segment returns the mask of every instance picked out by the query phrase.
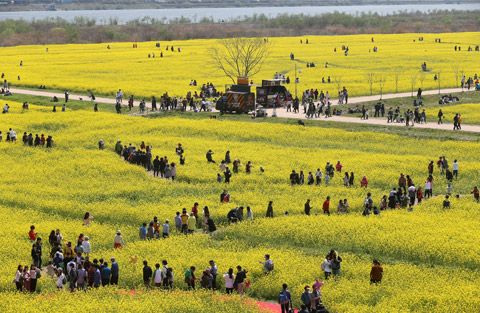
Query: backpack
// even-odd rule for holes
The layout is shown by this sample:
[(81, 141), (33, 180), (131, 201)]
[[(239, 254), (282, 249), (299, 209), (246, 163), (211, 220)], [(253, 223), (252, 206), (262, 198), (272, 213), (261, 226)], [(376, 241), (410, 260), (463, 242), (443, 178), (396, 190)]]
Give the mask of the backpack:
[(73, 255), (73, 251), (70, 247), (66, 247), (64, 251), (65, 253), (64, 252), (65, 257), (71, 257)]
[(269, 260), (267, 261), (266, 262), (265, 267), (268, 272), (273, 271), (274, 267), (273, 261)]
[(290, 299), (288, 299), (288, 292), (289, 294), (288, 290), (283, 291), (283, 289), (280, 293), (279, 298), (280, 296), (280, 303), (284, 304), (285, 303), (289, 303), (290, 301)]
[(173, 275), (172, 274), (173, 271), (172, 270), (170, 267), (167, 267), (166, 272), (166, 278), (171, 279)]
[(190, 270), (186, 270), (185, 275), (185, 283), (187, 283), (187, 285), (190, 281), (189, 277), (188, 277), (191, 273), (191, 271)]

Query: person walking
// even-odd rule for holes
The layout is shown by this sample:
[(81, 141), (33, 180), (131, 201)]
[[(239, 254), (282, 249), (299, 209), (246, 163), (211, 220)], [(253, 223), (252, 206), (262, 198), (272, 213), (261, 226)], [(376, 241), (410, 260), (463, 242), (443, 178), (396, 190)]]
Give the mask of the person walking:
[(126, 245), (124, 240), (122, 236), (121, 237), (121, 232), (122, 231), (118, 230), (115, 237), (114, 238), (114, 247), (115, 249), (123, 247), (122, 246), (122, 245)]
[(66, 279), (64, 274), (62, 268), (59, 268), (57, 271), (57, 289), (59, 290), (63, 290), (64, 288), (64, 281), (66, 284)]
[(210, 274), (212, 277), (212, 290), (216, 290), (216, 281), (218, 274), (218, 269), (216, 265), (214, 260), (210, 260), (209, 262), (210, 268)]
[(155, 264), (155, 269), (152, 276), (153, 282), (155, 286), (156, 287), (161, 288), (162, 286), (162, 280), (163, 274), (161, 269), (160, 271), (160, 264), (158, 263)]
[(310, 199), (307, 199), (307, 201), (304, 206), (304, 212), (306, 215), (310, 215), (310, 212), (312, 208), (310, 205)]
[(479, 190), (476, 185), (475, 187), (474, 185), (474, 187), (471, 193), (472, 194), (474, 195), (474, 199), (475, 199), (477, 203), (479, 202), (480, 194)]
[(309, 286), (305, 286), (304, 291), (301, 296), (301, 299), (302, 303), (308, 310), (309, 311), (311, 310), (311, 306), (310, 291), (309, 293), (310, 288)]
[(168, 266), (168, 264), (166, 260), (162, 260), (163, 269), (162, 270), (163, 287), (166, 289), (172, 289), (173, 279), (173, 270), (172, 268)]
[(112, 257), (111, 260), (112, 264), (111, 265), (111, 273), (110, 284), (113, 285), (118, 285), (119, 273), (119, 265), (116, 261), (114, 257)]
[(274, 217), (273, 214), (273, 201), (269, 201), (268, 207), (267, 208), (266, 217), (272, 218)]
[(331, 266), (333, 277), (335, 278), (339, 275), (341, 266), (342, 259), (335, 250), (331, 250), (330, 252)]
[(106, 286), (109, 285), (110, 281), (111, 270), (108, 266), (108, 263), (106, 262), (104, 262), (101, 270), (101, 274), (102, 286)]
[(441, 109), (440, 109), (437, 115), (438, 117), (438, 122), (436, 123), (440, 124), (438, 125), (443, 124), (443, 120), (442, 120), (444, 116), (444, 115)]
[(242, 267), (240, 266), (241, 265), (237, 266), (237, 274), (236, 274), (234, 282), (234, 286), (236, 286), (237, 292), (237, 294), (242, 295), (244, 294), (244, 288), (246, 276), (246, 274), (249, 272), (244, 269), (242, 271)]
[(327, 196), (326, 200), (324, 202), (322, 207), (323, 209), (324, 214), (328, 214), (326, 215), (330, 216), (329, 208), (330, 200), (330, 196)]
[(270, 258), (270, 255), (268, 254), (267, 253), (264, 257), (265, 261), (264, 262), (260, 262), (260, 264), (263, 264), (265, 273), (267, 275), (274, 270), (274, 266), (273, 262)]
[(195, 232), (196, 226), (196, 219), (193, 212), (191, 212), (189, 218), (188, 216), (187, 225), (187, 229), (189, 234), (193, 234)]
[(459, 165), (457, 161), (457, 160), (456, 158), (452, 164), (453, 176), (455, 176), (455, 179), (458, 179), (458, 171)]
[(187, 269), (185, 275), (185, 281), (187, 284), (188, 289), (192, 289), (195, 290), (195, 280), (199, 280), (199, 279), (195, 277), (195, 270), (196, 270), (195, 266), (191, 266), (190, 269)]
[(150, 266), (148, 266), (148, 263), (145, 259), (143, 262), (144, 267), (143, 268), (143, 277), (144, 285), (148, 290), (150, 287), (150, 281), (153, 275), (153, 272)]
[(288, 313), (289, 311), (289, 307), (292, 306), (293, 308), (291, 295), (289, 290), (287, 290), (287, 284), (284, 283), (282, 286), (282, 289), (279, 294), (278, 301), (281, 307), (281, 312), (284, 313)]
[(331, 264), (331, 260), (330, 255), (327, 255), (325, 259), (321, 265), (321, 268), (323, 272), (324, 270), (326, 280), (330, 277), (332, 273)]

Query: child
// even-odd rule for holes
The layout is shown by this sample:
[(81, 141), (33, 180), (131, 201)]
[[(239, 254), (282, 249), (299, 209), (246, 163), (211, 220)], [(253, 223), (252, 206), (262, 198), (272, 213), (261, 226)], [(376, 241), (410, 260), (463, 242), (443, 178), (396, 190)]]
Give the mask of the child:
[(55, 275), (55, 268), (52, 261), (49, 261), (49, 262), (46, 268), (46, 275), (50, 277), (54, 277)]
[(452, 191), (452, 185), (450, 182), (447, 186), (447, 195), (451, 195)]
[(36, 241), (37, 232), (36, 234), (35, 230), (35, 226), (31, 224), (29, 234), (30, 242), (33, 243)]
[(326, 185), (327, 187), (329, 184), (330, 176), (327, 172), (324, 177)]

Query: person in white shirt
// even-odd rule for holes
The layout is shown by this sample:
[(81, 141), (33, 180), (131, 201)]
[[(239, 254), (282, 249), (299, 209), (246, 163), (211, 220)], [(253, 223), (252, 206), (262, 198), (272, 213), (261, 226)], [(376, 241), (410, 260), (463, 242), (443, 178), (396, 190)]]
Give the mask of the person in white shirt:
[(247, 206), (246, 219), (247, 220), (253, 220), (253, 212), (249, 206)]
[(123, 246), (121, 245), (126, 245), (122, 236), (121, 237), (121, 232), (122, 231), (118, 230), (114, 239), (114, 248), (120, 248)]
[(425, 183), (425, 197), (427, 198), (432, 196), (431, 191), (432, 187), (431, 189), (431, 184), (430, 180), (427, 180)]
[(12, 129), (10, 129), (10, 139), (11, 141), (15, 141), (17, 140), (17, 136), (15, 131)]
[(67, 275), (69, 275), (72, 268), (71, 265), (73, 265), (73, 270), (75, 270), (76, 272), (77, 266), (77, 265), (74, 260), (72, 260), (68, 262), (67, 265)]
[(320, 185), (321, 184), (321, 180), (323, 176), (323, 172), (321, 171), (319, 170), (321, 169), (317, 169), (316, 174), (315, 172), (316, 181), (316, 185)]
[(169, 236), (170, 231), (169, 226), (169, 219), (168, 221), (167, 219), (163, 225), (163, 238), (168, 238)]
[(20, 292), (23, 290), (22, 277), (23, 267), (22, 265), (18, 265), (17, 272), (16, 270), (16, 275), (14, 281), (16, 285), (17, 291), (21, 291)]
[(456, 159), (455, 159), (452, 165), (453, 173), (453, 177), (454, 175), (456, 180), (458, 177), (458, 169), (459, 165)]
[(164, 260), (162, 262), (163, 267), (162, 272), (163, 282), (163, 286), (167, 289), (172, 288), (173, 278), (174, 274), (172, 269), (168, 267), (167, 262), (168, 261)]
[(59, 290), (63, 290), (64, 288), (63, 280), (65, 279), (65, 275), (63, 273), (62, 268), (58, 269), (57, 278), (57, 289)]
[(233, 293), (234, 285), (234, 281), (235, 277), (233, 273), (233, 269), (231, 267), (228, 272), (229, 273), (224, 274), (223, 277), (225, 279), (225, 283), (226, 293), (228, 294)]
[(83, 248), (83, 252), (88, 258), (90, 251), (91, 253), (91, 245), (89, 241), (89, 236), (86, 236), (84, 241), (82, 243)]
[(155, 286), (160, 288), (162, 285), (162, 278), (163, 274), (161, 269), (160, 271), (160, 265), (158, 262), (155, 266), (156, 269), (155, 270), (153, 276), (153, 281), (155, 285)]
[(323, 261), (322, 266), (322, 270), (324, 270), (325, 274), (325, 279), (328, 279), (331, 274), (332, 274), (331, 263), (330, 256), (327, 255), (325, 260)]
[(57, 242), (60, 246), (62, 245), (63, 235), (61, 234), (59, 229), (57, 229), (56, 232)]

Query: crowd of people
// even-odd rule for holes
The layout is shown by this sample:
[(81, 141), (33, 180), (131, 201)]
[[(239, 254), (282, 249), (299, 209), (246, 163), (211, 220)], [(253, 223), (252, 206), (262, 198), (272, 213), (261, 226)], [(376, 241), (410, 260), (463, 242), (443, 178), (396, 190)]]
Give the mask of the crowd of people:
[[(118, 264), (113, 257), (110, 264), (102, 259), (95, 258), (91, 261), (92, 246), (89, 237), (81, 233), (74, 244), (70, 241), (65, 241), (59, 229), (51, 232), (48, 238), (51, 248), (46, 266), (42, 258), (43, 240), (38, 237), (33, 224), (28, 235), (32, 245), (32, 266), (18, 266), (14, 282), (19, 291), (36, 292), (37, 280), (44, 274), (57, 278), (57, 287), (60, 291), (66, 288), (71, 291), (97, 288), (111, 284), (118, 284), (119, 268)], [(452, 184), (459, 177), (459, 163), (455, 159), (450, 168), (447, 158), (443, 156), (436, 163), (432, 161), (427, 165), (428, 177), (425, 182), (425, 188), (414, 183), (410, 175), (399, 174), (398, 185), (380, 199), (379, 207), (375, 206), (371, 193), (367, 193), (363, 207), (363, 215), (380, 214), (380, 210), (404, 208), (411, 210), (416, 203), (433, 196), (435, 164), (440, 174), (445, 176), (448, 181), (447, 194), (443, 204), (444, 209), (450, 209), (450, 197), (453, 191)], [(327, 162), (323, 172), (319, 167), (315, 173), (311, 172), (305, 177), (302, 169), (297, 173), (294, 169), (288, 178), (292, 186), (305, 184), (320, 186), (324, 180), (326, 186), (335, 177), (339, 177), (345, 187), (354, 187), (356, 182), (354, 173), (345, 171), (345, 167), (340, 160), (335, 164)], [(174, 216), (175, 232), (187, 235), (195, 233), (201, 228), (202, 233), (211, 235), (217, 230), (208, 206), (204, 206), (200, 216), (200, 204), (196, 202), (189, 213), (185, 207)], [(173, 178), (164, 172), (168, 165), (167, 158), (151, 160), (151, 147), (142, 142), (138, 150), (131, 145), (123, 147), (119, 140), (115, 146), (115, 151), (129, 161), (135, 159), (134, 163), (142, 165), (157, 172), (156, 176), (163, 174), (166, 178)], [(145, 259), (143, 271), (143, 281), (146, 288), (171, 288), (174, 280), (173, 269), (169, 267), (166, 260), (155, 264), (155, 269), (151, 268)], [(218, 288), (217, 278), (218, 270), (215, 261), (211, 260), (208, 267), (197, 278), (195, 265), (185, 269), (185, 283), (187, 288), (195, 290), (197, 279), (201, 288), (214, 290)], [(162, 223), (155, 217), (148, 223), (143, 223), (139, 230), (139, 239), (143, 241), (166, 239), (171, 236), (170, 223), (168, 219)], [(326, 312), (322, 302), (320, 288), (323, 283), (318, 282), (311, 287), (307, 285), (301, 299), (303, 312)], [(231, 267), (223, 276), (226, 293), (236, 292), (241, 295), (249, 284), (246, 280), (248, 271), (238, 265), (236, 275)], [(325, 276), (325, 280), (336, 279), (340, 274), (342, 259), (336, 251), (332, 250), (325, 257), (320, 267)], [(230, 223), (242, 222), (244, 218), (244, 207), (235, 207), (228, 212), (227, 219)], [(370, 273), (371, 284), (377, 284), (382, 280), (383, 270), (379, 262), (375, 260)], [(279, 295), (279, 303), (284, 310), (292, 305), (286, 284)], [(351, 211), (348, 199), (338, 199), (337, 213), (343, 214)], [(118, 229), (113, 241), (113, 248), (118, 249), (126, 245), (122, 232)], [(265, 260), (261, 262), (266, 275), (275, 270), (269, 254), (265, 254)], [(232, 159), (228, 150), (219, 165), (221, 171), (227, 171)], [(321, 206), (323, 214), (330, 215), (330, 203), (334, 200), (328, 195)], [(219, 198), (220, 202), (226, 204), (230, 203), (230, 194), (224, 189)], [(304, 208), (305, 215), (311, 215), (313, 209), (311, 199), (307, 199)], [(273, 201), (268, 201), (266, 218), (274, 218)], [(94, 218), (88, 211), (83, 217), (83, 225), (88, 227)], [(175, 148), (175, 154), (184, 160), (184, 147), (179, 143)], [(138, 151), (150, 152), (150, 158), (138, 161)], [(212, 149), (206, 153), (207, 163), (215, 163)], [(365, 175), (359, 181), (359, 187), (368, 187), (369, 181)], [(246, 213), (246, 220), (253, 220), (253, 210), (247, 206)], [(245, 173), (250, 174), (254, 166), (249, 160), (245, 166)], [(236, 158), (233, 163), (233, 172), (238, 173), (240, 161)], [(479, 201), (479, 189), (475, 186), (472, 193), (477, 202)], [(104, 149), (104, 142), (100, 140), (98, 149)], [(160, 164), (154, 161), (163, 162), (164, 169)]]
[[(48, 277), (56, 278), (56, 285), (57, 289), (62, 290), (68, 285), (67, 289), (71, 292), (78, 290), (85, 290), (88, 288), (97, 288), (101, 286), (114, 285), (118, 285), (119, 271), (119, 266), (114, 257), (110, 259), (110, 268), (107, 261), (95, 258), (91, 260), (90, 255), (92, 248), (88, 237), (81, 233), (76, 240), (74, 246), (71, 241), (66, 241), (59, 229), (52, 230), (48, 237), (48, 241), (50, 248), (48, 255), (48, 262), (43, 261), (45, 247), (41, 237), (39, 237), (34, 225), (31, 225), (28, 237), (32, 246), (31, 253), (32, 263), (30, 267), (27, 265), (18, 265), (14, 281), (17, 291), (21, 291), (33, 293), (36, 292), (38, 279), (45, 275)], [(87, 211), (84, 217), (84, 221), (83, 225), (88, 226), (93, 218)]]
[[(122, 145), (121, 141), (117, 141), (114, 148), (115, 152), (127, 162), (142, 166), (148, 171), (153, 171), (153, 176), (168, 179), (174, 181), (177, 175), (177, 166), (175, 162), (169, 163), (167, 156), (162, 157), (156, 156), (152, 161), (152, 153), (153, 147), (145, 144), (143, 140), (138, 149), (130, 143), (129, 145)], [(180, 166), (185, 164), (184, 150), (179, 142), (175, 152), (179, 158)], [(99, 140), (98, 146), (100, 150), (104, 149), (105, 145), (102, 139)]]

